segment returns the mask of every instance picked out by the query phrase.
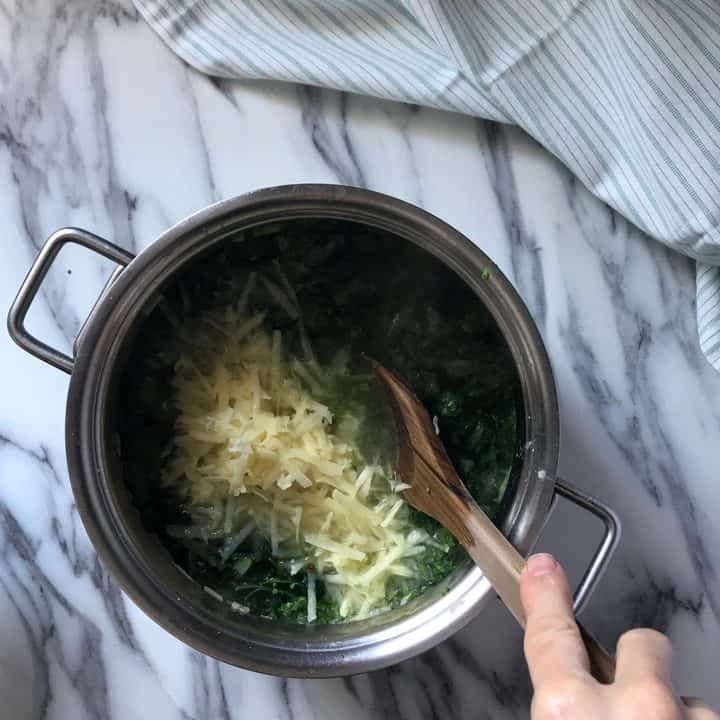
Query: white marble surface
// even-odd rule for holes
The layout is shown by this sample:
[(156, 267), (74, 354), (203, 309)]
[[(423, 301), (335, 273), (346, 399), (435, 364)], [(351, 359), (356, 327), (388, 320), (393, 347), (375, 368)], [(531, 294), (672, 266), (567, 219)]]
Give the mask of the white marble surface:
[[(622, 545), (586, 613), (586, 623), (608, 642), (629, 627), (646, 623), (668, 632), (677, 644), (679, 689), (720, 704), (717, 669), (720, 664), (720, 486), (716, 470), (720, 435), (720, 380), (699, 354), (693, 316), (694, 282), (690, 263), (644, 237), (589, 195), (554, 159), (519, 132), (452, 115), (296, 87), (208, 80), (183, 66), (146, 27), (126, 0), (0, 0), (0, 308), (7, 308), (38, 247), (51, 231), (66, 224), (80, 225), (137, 252), (176, 220), (213, 201), (267, 185), (311, 181), (350, 183), (389, 193), (423, 206), (459, 228), (494, 257), (527, 301), (546, 341), (557, 378), (562, 420), (560, 472), (616, 507), (626, 526)], [(264, 677), (216, 663), (189, 650), (150, 621), (122, 595), (95, 556), (75, 511), (65, 467), (63, 421), (67, 376), (22, 353), (3, 332), (0, 337), (0, 709), (2, 718), (183, 719), (247, 718), (272, 719), (527, 718), (529, 690), (518, 631), (504, 609), (493, 605), (467, 630), (425, 655), (385, 671), (344, 680), (304, 681)], [(65, 351), (110, 268), (85, 252), (63, 252), (31, 317), (31, 329)], [(554, 517), (544, 542), (577, 572), (590, 551), (586, 518), (566, 508)]]

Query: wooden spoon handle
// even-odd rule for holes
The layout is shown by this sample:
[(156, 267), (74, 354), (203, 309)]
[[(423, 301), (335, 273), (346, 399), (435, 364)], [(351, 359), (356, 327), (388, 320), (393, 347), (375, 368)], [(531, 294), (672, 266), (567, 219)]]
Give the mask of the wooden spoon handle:
[[(520, 595), (520, 576), (525, 566), (525, 560), (479, 507), (470, 506), (466, 521), (466, 528), (473, 541), (465, 544), (468, 554), (483, 572), (501, 599), (524, 629), (526, 621)], [(606, 684), (613, 682), (615, 674), (615, 662), (611, 655), (578, 623), (579, 629), (589, 657), (591, 673), (599, 681)]]
[[(465, 528), (472, 541), (462, 540), (467, 552), (489, 581), (501, 599), (524, 629), (526, 620), (520, 597), (520, 576), (525, 565), (525, 561), (515, 548), (495, 526), (486, 514), (473, 503), (467, 503), (468, 509)], [(615, 680), (616, 661), (585, 628), (581, 623), (576, 621), (589, 658), (590, 672), (595, 679), (604, 684), (610, 684)], [(707, 706), (701, 702), (681, 697), (680, 702), (689, 709), (688, 720), (694, 716), (692, 708), (696, 708), (704, 713)]]
[(587, 652), (590, 663), (590, 670), (593, 677), (602, 683), (609, 684), (613, 682), (615, 678), (615, 660), (582, 625), (578, 621), (578, 626)]
[(471, 542), (464, 542), (465, 548), (471, 558), (489, 581), (498, 595), (524, 629), (525, 617), (520, 594), (520, 577), (525, 565), (524, 559), (481, 509), (470, 504), (465, 526)]

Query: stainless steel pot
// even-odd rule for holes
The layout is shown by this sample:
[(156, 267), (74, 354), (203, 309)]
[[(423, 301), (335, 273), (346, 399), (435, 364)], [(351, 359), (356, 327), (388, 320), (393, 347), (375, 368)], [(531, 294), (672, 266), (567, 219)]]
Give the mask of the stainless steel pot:
[[(521, 552), (528, 552), (536, 542), (558, 493), (602, 519), (606, 532), (576, 593), (576, 609), (580, 611), (610, 556), (620, 533), (614, 512), (556, 478), (558, 454), (558, 410), (553, 376), (542, 340), (522, 300), (492, 261), (460, 233), (430, 214), (391, 197), (359, 189), (328, 185), (298, 185), (266, 189), (210, 206), (171, 228), (137, 256), (81, 229), (65, 228), (52, 235), (41, 249), (9, 313), (8, 326), (12, 338), (27, 351), (71, 375), (66, 417), (66, 440), (69, 471), (76, 502), (87, 531), (101, 559), (130, 598), (163, 627), (193, 647), (226, 662), (265, 673), (303, 677), (344, 675), (382, 668), (422, 652), (456, 632), (480, 612), (493, 591), (477, 568), (458, 573), (449, 590), (431, 592), (405, 607), (365, 621), (322, 627), (292, 627), (230, 613), (176, 568), (156, 537), (145, 532), (120, 476), (110, 436), (114, 384), (133, 331), (156, 296), (181, 268), (205, 251), (248, 228), (265, 223), (298, 218), (330, 218), (350, 220), (383, 229), (432, 253), (469, 285), (497, 322), (517, 365), (525, 411), (525, 456), (501, 527)], [(62, 353), (32, 336), (23, 326), (27, 311), (57, 253), (65, 243), (77, 243), (116, 262), (119, 266), (76, 339), (74, 357)]]

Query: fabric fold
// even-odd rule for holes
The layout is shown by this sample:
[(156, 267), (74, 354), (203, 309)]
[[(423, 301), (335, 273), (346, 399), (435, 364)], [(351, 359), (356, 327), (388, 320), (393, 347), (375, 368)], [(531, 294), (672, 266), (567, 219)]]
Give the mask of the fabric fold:
[(700, 345), (713, 366), (720, 370), (720, 192), (720, 5), (703, 0), (496, 0), (446, 2), (430, 0), (134, 0), (144, 18), (179, 56), (202, 73), (230, 78), (271, 79), (308, 84), (445, 109), (519, 125), (562, 160), (591, 191), (654, 238), (699, 261), (697, 276), (697, 304)]

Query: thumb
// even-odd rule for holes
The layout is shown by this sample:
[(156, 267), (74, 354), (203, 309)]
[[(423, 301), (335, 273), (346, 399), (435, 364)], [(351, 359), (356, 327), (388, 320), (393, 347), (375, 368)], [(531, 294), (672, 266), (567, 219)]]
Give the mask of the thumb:
[(542, 686), (554, 684), (569, 676), (589, 678), (589, 661), (573, 614), (571, 593), (566, 576), (562, 568), (552, 556), (540, 553), (529, 559), (521, 577), (521, 596), (526, 616), (525, 653), (534, 687), (536, 691)]

